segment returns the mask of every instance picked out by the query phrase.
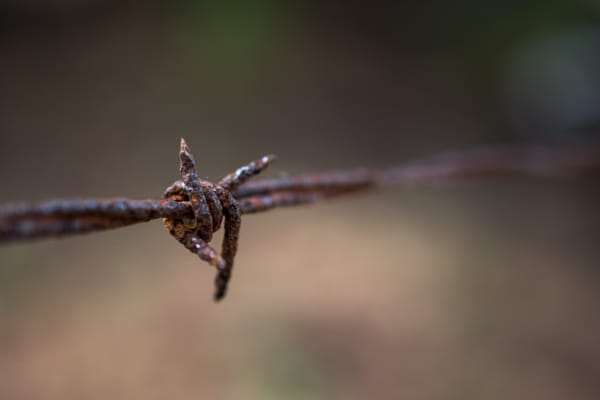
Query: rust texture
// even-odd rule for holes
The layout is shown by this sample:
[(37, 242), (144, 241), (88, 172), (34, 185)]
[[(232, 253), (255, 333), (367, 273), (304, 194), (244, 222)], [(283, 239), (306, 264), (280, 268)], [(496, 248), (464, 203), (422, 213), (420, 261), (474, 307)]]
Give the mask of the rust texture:
[[(469, 179), (485, 179), (498, 176), (523, 175), (542, 177), (559, 177), (600, 173), (600, 146), (596, 144), (566, 147), (500, 147), (442, 154), (386, 169), (370, 169), (366, 168), (266, 179), (251, 182), (247, 181), (270, 165), (276, 157), (268, 155), (245, 166), (226, 176), (217, 185), (199, 179), (193, 157), (186, 143), (182, 138), (179, 155), (181, 178), (166, 189), (162, 200), (92, 199), (55, 200), (39, 204), (15, 204), (0, 207), (0, 243), (97, 231), (122, 227), (161, 218), (166, 228), (183, 246), (217, 269), (214, 299), (219, 300), (225, 296), (237, 248), (242, 215), (264, 211), (279, 207), (299, 205), (367, 189), (377, 185), (413, 185)], [(223, 223), (225, 231), (220, 254), (208, 243)]]
[[(223, 178), (217, 185), (199, 179), (196, 170), (194, 159), (184, 139), (182, 139), (179, 154), (182, 179), (177, 181), (166, 190), (163, 197), (168, 200), (189, 202), (193, 215), (179, 218), (165, 217), (164, 224), (167, 229), (182, 245), (205, 261), (216, 267), (218, 271), (215, 282), (215, 300), (221, 300), (225, 295), (230, 277), (237, 248), (241, 223), (241, 212), (237, 202), (231, 193), (232, 189), (238, 187), (265, 168), (273, 161), (274, 156), (266, 156), (239, 169)], [(208, 244), (212, 238), (212, 234), (220, 228), (223, 218), (225, 219), (225, 230), (222, 247), (220, 254)]]

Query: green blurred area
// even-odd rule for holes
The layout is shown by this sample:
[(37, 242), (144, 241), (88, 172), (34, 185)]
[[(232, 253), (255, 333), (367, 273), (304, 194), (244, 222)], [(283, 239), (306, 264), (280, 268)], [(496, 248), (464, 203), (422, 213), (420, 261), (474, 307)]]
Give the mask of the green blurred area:
[[(316, 205), (245, 217), (231, 290), (223, 304), (211, 303), (213, 272), (172, 240), (159, 222), (81, 237), (0, 246), (0, 399), (169, 398), (265, 399), (464, 398), (594, 399), (600, 395), (600, 345), (598, 253), (600, 195), (596, 178), (552, 181), (516, 180), (464, 183), (443, 187), (409, 189), (391, 188)], [(441, 151), (501, 143), (597, 141), (600, 120), (600, 8), (595, 1), (407, 2), (245, 2), (64, 0), (7, 1), (0, 6), (0, 203), (68, 197), (106, 197), (157, 198), (178, 175), (178, 138), (186, 137), (203, 177), (213, 181), (250, 160), (272, 152), (280, 156), (266, 176), (364, 166), (385, 166)]]

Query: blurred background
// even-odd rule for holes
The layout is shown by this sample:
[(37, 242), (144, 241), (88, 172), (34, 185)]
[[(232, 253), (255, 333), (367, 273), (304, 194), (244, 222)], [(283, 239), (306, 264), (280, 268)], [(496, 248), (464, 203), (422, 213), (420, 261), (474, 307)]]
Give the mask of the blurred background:
[[(551, 181), (516, 179), (465, 183), (441, 187), (389, 188), (309, 206), (244, 217), (238, 255), (228, 297), (219, 305), (212, 302), (214, 272), (171, 238), (158, 221), (100, 234), (0, 246), (0, 398), (7, 399), (199, 399), (507, 399), (591, 399), (600, 397), (600, 342), (599, 195), (594, 178)], [(36, 201), (64, 197), (104, 197), (157, 198), (178, 176), (178, 142), (184, 136), (194, 153), (202, 177), (213, 181), (247, 162), (270, 152), (280, 156), (266, 176), (365, 166), (380, 167), (443, 151), (506, 143), (558, 143), (598, 139), (600, 112), (600, 4), (594, 0), (410, 1), (396, 3), (235, 1), (3, 0), (0, 11), (0, 202)]]

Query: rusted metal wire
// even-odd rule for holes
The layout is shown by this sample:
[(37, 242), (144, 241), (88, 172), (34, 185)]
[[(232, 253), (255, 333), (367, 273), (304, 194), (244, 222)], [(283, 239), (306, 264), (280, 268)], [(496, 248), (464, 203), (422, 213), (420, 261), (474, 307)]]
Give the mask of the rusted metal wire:
[[(365, 168), (267, 179), (251, 182), (246, 181), (259, 173), (274, 160), (274, 156), (266, 156), (247, 165), (226, 176), (217, 184), (199, 180), (193, 157), (183, 138), (180, 147), (180, 171), (183, 176), (166, 190), (162, 200), (91, 199), (56, 200), (38, 204), (15, 204), (0, 207), (0, 243), (83, 233), (117, 228), (161, 218), (169, 232), (190, 251), (217, 268), (215, 299), (219, 300), (225, 295), (236, 251), (242, 214), (249, 214), (281, 207), (311, 203), (319, 200), (364, 190), (379, 185), (409, 185), (448, 182), (464, 179), (485, 179), (496, 176), (519, 175), (558, 177), (600, 173), (600, 144), (554, 148), (548, 147), (500, 147), (442, 154), (386, 169), (371, 169)], [(221, 254), (208, 245), (214, 232), (219, 229), (224, 218), (225, 232)]]

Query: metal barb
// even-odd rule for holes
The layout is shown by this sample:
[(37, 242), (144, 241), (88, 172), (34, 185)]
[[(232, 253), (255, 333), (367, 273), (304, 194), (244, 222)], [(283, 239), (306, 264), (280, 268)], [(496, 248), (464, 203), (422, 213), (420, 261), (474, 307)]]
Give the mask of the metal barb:
[[(0, 207), (0, 243), (91, 232), (122, 227), (161, 218), (166, 228), (181, 244), (217, 269), (214, 299), (219, 300), (225, 296), (235, 257), (241, 222), (241, 215), (260, 212), (280, 207), (306, 204), (328, 198), (365, 190), (378, 185), (416, 185), (476, 178), (485, 179), (498, 176), (523, 175), (542, 177), (559, 177), (588, 174), (598, 174), (600, 170), (600, 148), (598, 144), (557, 148), (541, 147), (500, 147), (442, 154), (386, 169), (371, 169), (365, 168), (268, 179), (246, 182), (269, 166), (276, 158), (271, 154), (238, 169), (215, 184), (199, 179), (192, 154), (184, 139), (181, 139), (179, 155), (181, 178), (164, 191), (163, 200), (89, 199), (55, 200), (35, 205), (27, 204), (7, 205)], [(213, 233), (219, 229), (224, 220), (225, 232), (220, 254), (209, 245)]]

